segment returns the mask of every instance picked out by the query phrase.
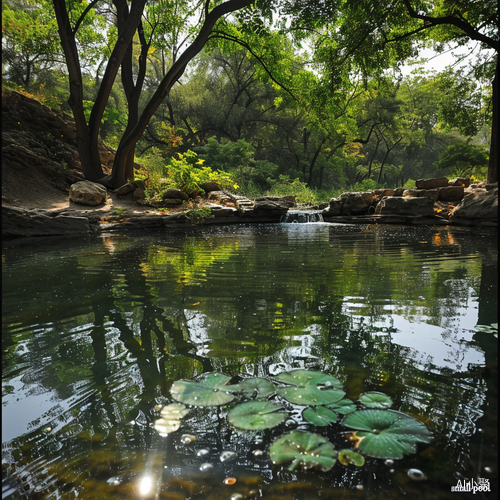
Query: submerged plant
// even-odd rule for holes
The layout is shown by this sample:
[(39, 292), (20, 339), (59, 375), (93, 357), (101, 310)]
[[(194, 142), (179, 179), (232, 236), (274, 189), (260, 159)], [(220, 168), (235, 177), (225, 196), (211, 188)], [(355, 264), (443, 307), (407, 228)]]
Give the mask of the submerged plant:
[(173, 398), (182, 403), (198, 406), (217, 406), (229, 403), (235, 399), (233, 395), (228, 393), (226, 384), (230, 381), (231, 377), (219, 373), (212, 372), (203, 374), (197, 381), (178, 380), (171, 386), (171, 394)]
[(421, 422), (406, 414), (392, 410), (369, 409), (355, 412), (346, 416), (342, 422), (345, 426), (356, 430), (353, 436), (356, 443), (356, 447), (361, 453), (375, 458), (394, 459), (399, 459), (408, 454), (416, 452), (416, 446), (417, 442), (428, 443), (432, 440), (432, 434)]
[(242, 403), (231, 410), (228, 415), (228, 421), (235, 427), (248, 430), (261, 430), (271, 428), (276, 426), (283, 422), (289, 415), (284, 412), (279, 412), (282, 408), (276, 405), (266, 401), (254, 401), (252, 402)]
[(293, 472), (300, 464), (305, 469), (317, 468), (322, 471), (328, 471), (333, 467), (336, 461), (337, 452), (334, 448), (333, 444), (323, 437), (309, 432), (299, 431), (295, 431), (276, 440), (270, 447), (270, 456), (273, 463), (280, 465), (291, 461), (292, 463), (288, 469)]

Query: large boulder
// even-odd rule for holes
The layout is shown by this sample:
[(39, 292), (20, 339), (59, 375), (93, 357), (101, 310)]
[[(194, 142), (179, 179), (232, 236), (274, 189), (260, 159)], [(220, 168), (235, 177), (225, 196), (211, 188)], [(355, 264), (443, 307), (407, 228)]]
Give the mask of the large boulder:
[(375, 209), (375, 214), (382, 215), (418, 216), (428, 217), (434, 215), (434, 204), (433, 200), (427, 197), (395, 197), (384, 197), (377, 205)]
[(439, 189), (439, 201), (461, 201), (464, 196), (464, 185), (454, 185), (452, 186), (443, 187)]
[(459, 222), (461, 220), (467, 219), (475, 221), (481, 221), (485, 222), (498, 223), (498, 187), (490, 190), (475, 190), (466, 194), (462, 200), (451, 214), (450, 220)]
[(99, 184), (86, 180), (75, 183), (70, 186), (69, 197), (71, 201), (84, 205), (95, 206), (99, 205), (105, 202), (107, 198), (107, 191), (105, 187)]
[(331, 198), (329, 201), (329, 205), (327, 210), (325, 210), (324, 215), (329, 216), (338, 216), (341, 214), (343, 202), (340, 198)]
[(169, 188), (163, 193), (162, 198), (163, 200), (172, 199), (178, 200), (185, 201), (189, 198), (187, 194), (181, 190), (174, 188)]
[(341, 215), (362, 215), (366, 214), (374, 202), (374, 196), (372, 192), (347, 192), (340, 195), (340, 199), (342, 202), (342, 206)]

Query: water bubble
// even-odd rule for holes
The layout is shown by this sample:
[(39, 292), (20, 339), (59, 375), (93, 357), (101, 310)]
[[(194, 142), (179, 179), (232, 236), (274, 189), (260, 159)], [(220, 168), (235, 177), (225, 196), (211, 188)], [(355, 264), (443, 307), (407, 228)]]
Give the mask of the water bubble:
[(426, 480), (427, 478), (423, 472), (418, 469), (413, 468), (408, 470), (407, 474), (412, 480), (419, 481)]
[(490, 467), (484, 467), (483, 471), (484, 470), (487, 473), (492, 473), (493, 471), (494, 470)]
[(383, 463), (388, 466), (392, 466), (394, 464), (394, 460), (390, 459), (388, 459)]
[(259, 445), (263, 444), (264, 442), (264, 441), (263, 437), (256, 437), (254, 441), (254, 444)]
[(259, 449), (256, 449), (252, 451), (252, 454), (255, 456), (261, 456), (265, 453), (263, 451)]
[(202, 457), (207, 455), (209, 454), (209, 450), (205, 449), (199, 449), (196, 454), (198, 457)]
[(121, 484), (121, 480), (118, 478), (116, 477), (112, 477), (107, 480), (107, 483), (111, 485), (116, 486), (120, 484)]
[(197, 439), (196, 438), (196, 437), (192, 435), (189, 435), (185, 434), (181, 436), (181, 443), (185, 445), (189, 444)]
[(332, 387), (332, 382), (330, 381), (326, 381), (324, 385), (326, 386), (324, 387)]
[(205, 463), (201, 465), (199, 469), (201, 471), (206, 471), (210, 470), (214, 467), (213, 464), (209, 463)]
[(244, 498), (243, 495), (244, 494), (238, 493), (233, 493), (235, 494), (231, 495), (230, 500), (240, 500)]
[(236, 453), (232, 451), (223, 451), (220, 456), (220, 461), (223, 462), (229, 461), (235, 459), (236, 455)]

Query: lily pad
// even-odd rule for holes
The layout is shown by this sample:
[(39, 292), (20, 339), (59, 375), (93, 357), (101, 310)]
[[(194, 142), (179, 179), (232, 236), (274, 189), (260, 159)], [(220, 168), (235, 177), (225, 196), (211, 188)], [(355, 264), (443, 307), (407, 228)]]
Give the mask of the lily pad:
[(338, 450), (338, 459), (340, 463), (346, 466), (351, 465), (351, 464), (359, 467), (363, 466), (365, 462), (365, 458), (360, 454), (352, 450), (348, 449)]
[(186, 406), (182, 404), (171, 404), (162, 408), (161, 413), (161, 418), (156, 420), (154, 426), (161, 436), (165, 436), (179, 429), (181, 424), (181, 419), (188, 414), (190, 410), (186, 408)]
[(197, 381), (179, 380), (174, 383), (171, 388), (171, 394), (173, 398), (182, 403), (198, 406), (217, 406), (226, 404), (234, 400), (235, 396), (226, 392), (228, 388), (226, 385), (231, 378), (225, 374), (210, 372), (202, 375)]
[(295, 431), (276, 440), (270, 447), (270, 457), (274, 464), (283, 464), (291, 461), (292, 462), (288, 469), (293, 472), (300, 464), (305, 469), (319, 468), (322, 471), (328, 471), (333, 467), (336, 461), (337, 452), (329, 441), (322, 437), (313, 433), (301, 431)]
[(334, 377), (325, 373), (305, 370), (296, 370), (279, 374), (276, 378), (278, 381), (289, 385), (289, 387), (282, 387), (277, 390), (278, 394), (291, 403), (302, 405), (329, 405), (342, 399), (345, 393), (342, 389), (342, 383)]
[(383, 409), (390, 408), (393, 404), (392, 399), (388, 396), (386, 394), (374, 391), (366, 392), (359, 396), (359, 401), (365, 406), (371, 408), (376, 408)]
[(243, 380), (237, 384), (228, 386), (227, 390), (231, 392), (240, 392), (247, 397), (255, 397), (255, 399), (265, 399), (272, 395), (275, 391), (275, 387), (273, 383), (267, 379), (261, 378), (249, 378)]
[(406, 414), (391, 410), (368, 409), (355, 412), (345, 417), (342, 424), (358, 431), (353, 435), (357, 441), (356, 446), (361, 453), (375, 458), (394, 459), (400, 459), (405, 455), (417, 452), (416, 446), (417, 442), (428, 443), (432, 440), (432, 434), (422, 423)]
[(337, 421), (338, 415), (333, 411), (323, 406), (317, 406), (313, 408), (310, 407), (305, 409), (302, 414), (305, 419), (310, 423), (314, 425), (321, 426), (326, 426)]
[(477, 325), (473, 328), (481, 332), (486, 333), (491, 333), (496, 337), (498, 337), (498, 323), (493, 323), (490, 325)]
[(283, 422), (288, 416), (288, 413), (278, 411), (282, 408), (267, 401), (251, 401), (253, 402), (242, 403), (231, 410), (228, 414), (228, 421), (235, 427), (248, 430), (259, 430), (271, 428), (276, 426)]
[(341, 400), (327, 406), (332, 410), (337, 413), (346, 415), (353, 412), (357, 410), (356, 404), (351, 400), (347, 398), (340, 399)]

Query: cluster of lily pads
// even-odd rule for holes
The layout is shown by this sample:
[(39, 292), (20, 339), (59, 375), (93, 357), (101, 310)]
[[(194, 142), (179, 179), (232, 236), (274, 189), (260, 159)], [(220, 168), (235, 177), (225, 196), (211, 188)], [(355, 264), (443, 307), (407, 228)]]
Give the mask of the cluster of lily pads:
[(161, 418), (155, 422), (156, 430), (165, 435), (180, 429), (182, 419), (190, 410), (185, 406), (219, 406), (233, 404), (227, 415), (227, 421), (237, 429), (255, 431), (273, 428), (285, 422), (290, 417), (284, 406), (276, 403), (281, 398), (293, 405), (303, 405), (302, 418), (313, 426), (327, 426), (337, 422), (342, 415), (341, 425), (353, 431), (351, 437), (357, 451), (349, 449), (336, 450), (330, 441), (316, 433), (300, 430), (295, 430), (275, 440), (269, 450), (271, 460), (277, 464), (291, 463), (288, 470), (293, 470), (300, 466), (304, 469), (317, 468), (323, 471), (331, 469), (337, 461), (345, 465), (353, 464), (359, 466), (364, 464), (364, 456), (387, 459), (399, 459), (408, 454), (416, 453), (417, 443), (430, 443), (432, 435), (425, 425), (409, 415), (390, 409), (393, 403), (390, 397), (380, 392), (367, 392), (359, 396), (358, 404), (346, 397), (342, 384), (338, 379), (326, 373), (306, 370), (295, 370), (279, 374), (272, 380), (261, 378), (247, 378), (236, 384), (230, 384), (231, 376), (213, 372), (203, 374), (195, 380), (178, 380), (171, 386), (171, 395), (178, 403), (167, 405), (161, 411)]

